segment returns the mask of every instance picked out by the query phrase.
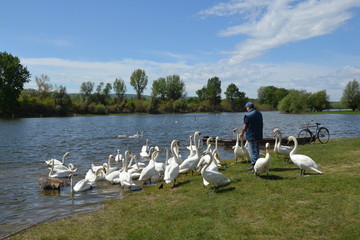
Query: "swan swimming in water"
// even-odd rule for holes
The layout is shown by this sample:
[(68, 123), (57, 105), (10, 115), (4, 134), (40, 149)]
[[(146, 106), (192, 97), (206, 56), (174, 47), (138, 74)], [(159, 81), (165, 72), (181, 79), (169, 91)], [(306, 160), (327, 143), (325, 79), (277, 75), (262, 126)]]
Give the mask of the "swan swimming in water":
[(49, 177), (54, 178), (58, 178), (67, 177), (71, 174), (74, 174), (77, 169), (74, 169), (72, 163), (70, 166), (73, 168), (63, 169), (55, 170), (54, 167), (54, 161), (52, 161), (52, 163), (51, 168), (49, 173)]
[(57, 160), (58, 159), (54, 159), (46, 160), (45, 163), (49, 166), (53, 165), (51, 164), (58, 165), (65, 165), (65, 159), (69, 154), (70, 156), (70, 152), (66, 152), (63, 156), (61, 161)]
[(299, 167), (301, 171), (300, 175), (305, 175), (305, 170), (311, 170), (316, 172), (320, 174), (323, 174), (323, 172), (319, 170), (318, 171), (318, 167), (314, 160), (307, 156), (302, 154), (295, 154), (296, 150), (297, 150), (298, 144), (297, 139), (293, 136), (289, 136), (288, 139), (289, 142), (292, 141), (294, 142), (294, 147), (292, 151), (290, 153), (290, 159)]

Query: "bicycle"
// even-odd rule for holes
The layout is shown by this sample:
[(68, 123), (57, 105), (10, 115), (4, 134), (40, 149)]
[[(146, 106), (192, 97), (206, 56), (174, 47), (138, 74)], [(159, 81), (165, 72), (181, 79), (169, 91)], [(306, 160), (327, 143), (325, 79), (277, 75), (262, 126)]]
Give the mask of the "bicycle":
[[(298, 137), (298, 142), (304, 144), (314, 142), (318, 139), (320, 143), (324, 144), (328, 142), (330, 137), (329, 130), (325, 127), (321, 127), (321, 123), (314, 123), (317, 125), (310, 125), (310, 123), (307, 123), (302, 125), (301, 124), (301, 128), (304, 128), (299, 132)], [(309, 129), (313, 127), (316, 127), (315, 133), (310, 130), (312, 129)]]

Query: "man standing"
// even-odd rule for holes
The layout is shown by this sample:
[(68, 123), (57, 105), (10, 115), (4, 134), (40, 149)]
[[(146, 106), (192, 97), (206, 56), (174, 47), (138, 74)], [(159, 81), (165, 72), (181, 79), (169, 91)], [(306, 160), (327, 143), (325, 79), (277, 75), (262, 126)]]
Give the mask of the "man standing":
[(245, 106), (247, 112), (244, 117), (244, 122), (242, 126), (242, 130), (240, 134), (239, 133), (240, 137), (243, 137), (246, 132), (246, 140), (248, 141), (249, 147), (249, 154), (251, 159), (251, 163), (252, 165), (250, 169), (247, 169), (253, 172), (254, 170), (254, 166), (256, 162), (259, 157), (260, 147), (260, 142), (263, 138), (263, 118), (261, 112), (257, 110), (252, 102), (248, 102)]

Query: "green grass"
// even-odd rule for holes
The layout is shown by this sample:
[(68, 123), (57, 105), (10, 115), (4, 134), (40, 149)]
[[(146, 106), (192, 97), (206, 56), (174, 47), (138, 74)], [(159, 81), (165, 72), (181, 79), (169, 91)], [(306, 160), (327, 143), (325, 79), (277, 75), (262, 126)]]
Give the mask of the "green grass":
[(215, 193), (211, 190), (203, 187), (201, 175), (178, 177), (179, 184), (172, 190), (168, 184), (162, 189), (157, 189), (157, 185), (145, 186), (142, 192), (135, 193), (129, 192), (123, 199), (108, 200), (102, 209), (96, 212), (76, 215), (38, 225), (14, 236), (13, 239), (357, 239), (360, 234), (360, 137), (350, 139), (335, 139), (326, 144), (314, 144), (300, 146), (298, 153), (307, 154), (316, 161), (324, 175), (320, 175), (310, 172), (304, 176), (299, 176), (300, 170), (293, 164), (284, 162), (284, 158), (271, 153), (271, 164), (270, 181), (265, 176), (258, 178), (244, 170), (250, 166), (244, 163), (229, 164), (234, 161), (226, 161), (229, 166), (220, 172), (232, 180), (231, 184)]
[(353, 111), (351, 110), (339, 110), (337, 111), (329, 111), (313, 112), (307, 112), (304, 114), (360, 114), (360, 110)]

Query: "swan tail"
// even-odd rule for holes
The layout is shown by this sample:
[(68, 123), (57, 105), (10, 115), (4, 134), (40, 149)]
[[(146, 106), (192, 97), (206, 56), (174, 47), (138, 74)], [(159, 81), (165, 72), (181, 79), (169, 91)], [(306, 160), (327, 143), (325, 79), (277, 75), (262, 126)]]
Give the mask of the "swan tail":
[(310, 169), (320, 174), (323, 174), (323, 172), (315, 168), (312, 168)]

